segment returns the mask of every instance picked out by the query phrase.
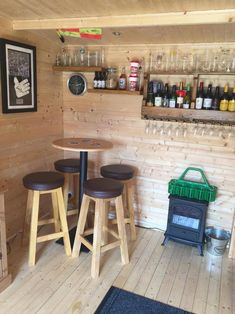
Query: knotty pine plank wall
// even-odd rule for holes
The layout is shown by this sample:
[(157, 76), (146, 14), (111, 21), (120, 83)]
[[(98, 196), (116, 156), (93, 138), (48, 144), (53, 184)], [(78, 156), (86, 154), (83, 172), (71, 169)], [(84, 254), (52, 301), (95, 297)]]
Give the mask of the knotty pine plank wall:
[[(137, 96), (97, 94), (88, 93), (80, 97), (73, 96), (68, 92), (66, 84), (69, 73), (63, 73), (64, 128), (65, 136), (74, 136), (97, 137), (112, 141), (114, 145), (112, 150), (101, 153), (90, 153), (89, 158), (90, 177), (99, 175), (99, 166), (110, 163), (125, 163), (136, 167), (135, 194), (135, 211), (138, 224), (148, 227), (153, 227), (165, 230), (167, 221), (168, 205), (168, 199), (167, 186), (170, 179), (178, 177), (187, 166), (197, 166), (204, 169), (211, 184), (217, 185), (219, 189), (217, 201), (209, 205), (207, 224), (230, 229), (235, 205), (235, 137), (234, 128), (231, 133), (230, 127), (209, 126), (205, 129), (203, 125), (187, 124), (181, 124), (174, 122), (153, 122), (149, 124), (146, 120), (141, 120), (141, 112), (142, 96)], [(112, 65), (122, 65), (128, 64), (128, 60), (134, 56), (147, 56), (148, 47), (106, 47), (106, 63)], [(90, 85), (94, 75), (86, 74)], [(76, 156), (71, 153), (65, 153), (69, 156)]]
[(34, 45), (37, 47), (37, 81), (38, 111), (32, 113), (0, 114), (0, 183), (6, 185), (8, 191), (5, 196), (6, 208), (6, 217), (7, 233), (8, 237), (23, 229), (22, 228), (26, 202), (26, 191), (23, 187), (22, 182), (22, 177), (27, 174), (34, 171), (53, 169), (53, 161), (63, 156), (63, 153), (52, 148), (51, 143), (54, 139), (63, 136), (62, 94), (61, 90), (62, 82), (61, 76), (52, 72), (51, 67), (55, 59), (55, 54), (58, 48), (48, 40), (26, 32), (12, 32), (10, 23), (5, 20), (0, 20), (0, 37)]

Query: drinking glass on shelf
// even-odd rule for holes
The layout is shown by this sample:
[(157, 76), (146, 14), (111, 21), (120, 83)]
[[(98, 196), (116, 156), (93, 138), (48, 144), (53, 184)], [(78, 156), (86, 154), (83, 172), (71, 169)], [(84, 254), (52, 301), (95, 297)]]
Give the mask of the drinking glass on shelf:
[(170, 72), (174, 72), (176, 69), (177, 56), (177, 52), (176, 48), (172, 48), (169, 52), (168, 57), (168, 69)]
[(164, 122), (162, 122), (162, 124), (159, 129), (160, 136), (164, 135)]
[(209, 72), (211, 67), (211, 57), (209, 53), (209, 51), (207, 48), (205, 55), (205, 56), (202, 62), (202, 71), (205, 72)]
[(185, 74), (188, 70), (188, 54), (184, 54), (182, 57), (182, 70)]
[(215, 128), (215, 124), (214, 126), (213, 124), (209, 126), (209, 135), (212, 136), (214, 135)]
[(179, 135), (179, 133), (180, 129), (178, 123), (177, 126), (174, 131), (175, 131), (175, 134), (177, 138)]
[(94, 51), (89, 51), (88, 49), (87, 56), (87, 62), (88, 66), (96, 66), (100, 65), (100, 54), (98, 50)]
[(158, 53), (157, 51), (153, 59), (154, 66), (154, 70), (157, 72), (159, 72), (163, 71), (164, 65), (163, 63), (164, 59), (163, 61), (164, 57), (164, 53), (162, 51), (158, 51)]
[(59, 51), (56, 55), (55, 65), (58, 66), (62, 65), (61, 54)]
[(157, 131), (157, 121), (154, 121), (153, 125), (152, 130), (153, 135), (155, 135)]
[(150, 128), (150, 120), (146, 120), (145, 131), (146, 134), (149, 134)]
[(233, 72), (234, 74), (235, 70), (235, 57), (232, 57), (231, 60), (231, 72)]
[(211, 71), (213, 72), (217, 72), (218, 70), (218, 68), (219, 56), (217, 52), (212, 56), (212, 58)]
[(67, 53), (66, 49), (64, 49), (62, 50), (61, 59), (61, 64), (64, 66), (69, 66), (70, 60), (68, 52)]
[(80, 47), (79, 53), (80, 55), (80, 65), (82, 66), (86, 66), (87, 64), (87, 49), (86, 51), (85, 47), (81, 46), (83, 47)]

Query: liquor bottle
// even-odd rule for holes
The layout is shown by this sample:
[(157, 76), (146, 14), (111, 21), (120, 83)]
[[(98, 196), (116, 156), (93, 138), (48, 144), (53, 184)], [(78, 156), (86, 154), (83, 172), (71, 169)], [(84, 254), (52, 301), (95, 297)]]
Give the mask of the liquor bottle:
[(179, 89), (177, 92), (177, 102), (176, 106), (177, 108), (181, 108), (183, 107), (183, 103), (185, 92), (183, 89), (183, 82), (180, 82)]
[(126, 89), (127, 85), (127, 75), (126, 77), (125, 67), (123, 67), (122, 70), (121, 74), (119, 78), (118, 85), (119, 89), (124, 90)]
[(101, 72), (97, 72), (97, 88), (100, 89), (101, 87)]
[(183, 107), (184, 109), (188, 109), (190, 108), (191, 100), (191, 86), (189, 82), (187, 85), (186, 92), (186, 94), (183, 100)]
[(154, 96), (154, 102), (155, 106), (159, 107), (162, 106), (162, 94), (161, 87), (161, 83), (158, 83), (157, 86), (157, 91), (155, 95)]
[(149, 106), (154, 106), (154, 100), (153, 85), (153, 81), (150, 81), (148, 84), (147, 100), (147, 101), (146, 105)]
[(223, 111), (227, 111), (228, 109), (229, 99), (228, 90), (228, 86), (227, 83), (224, 87), (224, 91), (220, 101), (220, 110)]
[(97, 89), (98, 85), (98, 73), (96, 70), (95, 75), (93, 82), (93, 85), (94, 89)]
[(234, 112), (235, 110), (235, 86), (234, 84), (233, 91), (232, 95), (229, 101), (228, 107), (228, 111)]
[(175, 108), (176, 106), (177, 97), (176, 94), (176, 85), (173, 85), (172, 88), (171, 97), (170, 95), (169, 102), (169, 107), (171, 108)]
[(203, 101), (203, 109), (209, 110), (210, 108), (211, 110), (212, 105), (212, 101), (213, 97), (212, 92), (212, 84), (209, 84), (208, 87), (206, 95)]
[(199, 88), (197, 94), (196, 100), (195, 109), (202, 109), (203, 102), (204, 96), (204, 86), (203, 82), (200, 82)]
[(220, 90), (219, 86), (216, 86), (214, 97), (213, 97), (211, 109), (215, 110), (219, 110), (220, 100)]
[(103, 89), (105, 88), (105, 72), (101, 72), (100, 75), (100, 88)]
[(165, 85), (164, 93), (162, 99), (162, 106), (165, 107), (169, 107), (169, 86), (167, 82)]

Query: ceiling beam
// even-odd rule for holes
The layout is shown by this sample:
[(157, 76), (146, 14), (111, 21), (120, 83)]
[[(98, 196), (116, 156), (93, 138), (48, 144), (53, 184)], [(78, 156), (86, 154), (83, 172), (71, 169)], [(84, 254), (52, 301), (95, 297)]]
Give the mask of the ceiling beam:
[(74, 18), (49, 19), (21, 20), (13, 20), (13, 29), (15, 30), (52, 29), (82, 27), (88, 28), (97, 27), (103, 28), (118, 27), (156, 26), (171, 25), (187, 25), (210, 24), (218, 24), (235, 23), (235, 9), (231, 9), (227, 10), (217, 10), (201, 11), (179, 12), (174, 12), (154, 14), (133, 15), (111, 16), (90, 17)]

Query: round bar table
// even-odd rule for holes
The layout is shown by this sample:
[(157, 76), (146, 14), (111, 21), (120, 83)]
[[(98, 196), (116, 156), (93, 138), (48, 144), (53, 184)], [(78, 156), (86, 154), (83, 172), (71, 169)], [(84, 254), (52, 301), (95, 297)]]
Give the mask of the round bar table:
[(54, 141), (52, 145), (53, 145), (53, 147), (67, 151), (80, 152), (80, 184), (78, 209), (80, 209), (83, 193), (84, 187), (84, 183), (87, 179), (87, 172), (88, 156), (88, 152), (95, 152), (104, 151), (112, 148), (114, 146), (111, 142), (104, 140), (92, 138), (62, 138), (64, 139), (59, 139)]
[[(53, 147), (67, 151), (80, 152), (80, 170), (79, 189), (78, 212), (81, 206), (84, 189), (84, 183), (87, 179), (88, 152), (99, 152), (107, 150), (112, 148), (113, 144), (111, 142), (104, 140), (92, 138), (65, 138), (56, 140), (52, 143)], [(69, 231), (71, 245), (73, 245), (74, 239), (75, 237), (76, 227)], [(85, 252), (89, 251), (82, 244), (81, 250)], [(61, 237), (56, 243), (63, 244), (63, 240)]]

